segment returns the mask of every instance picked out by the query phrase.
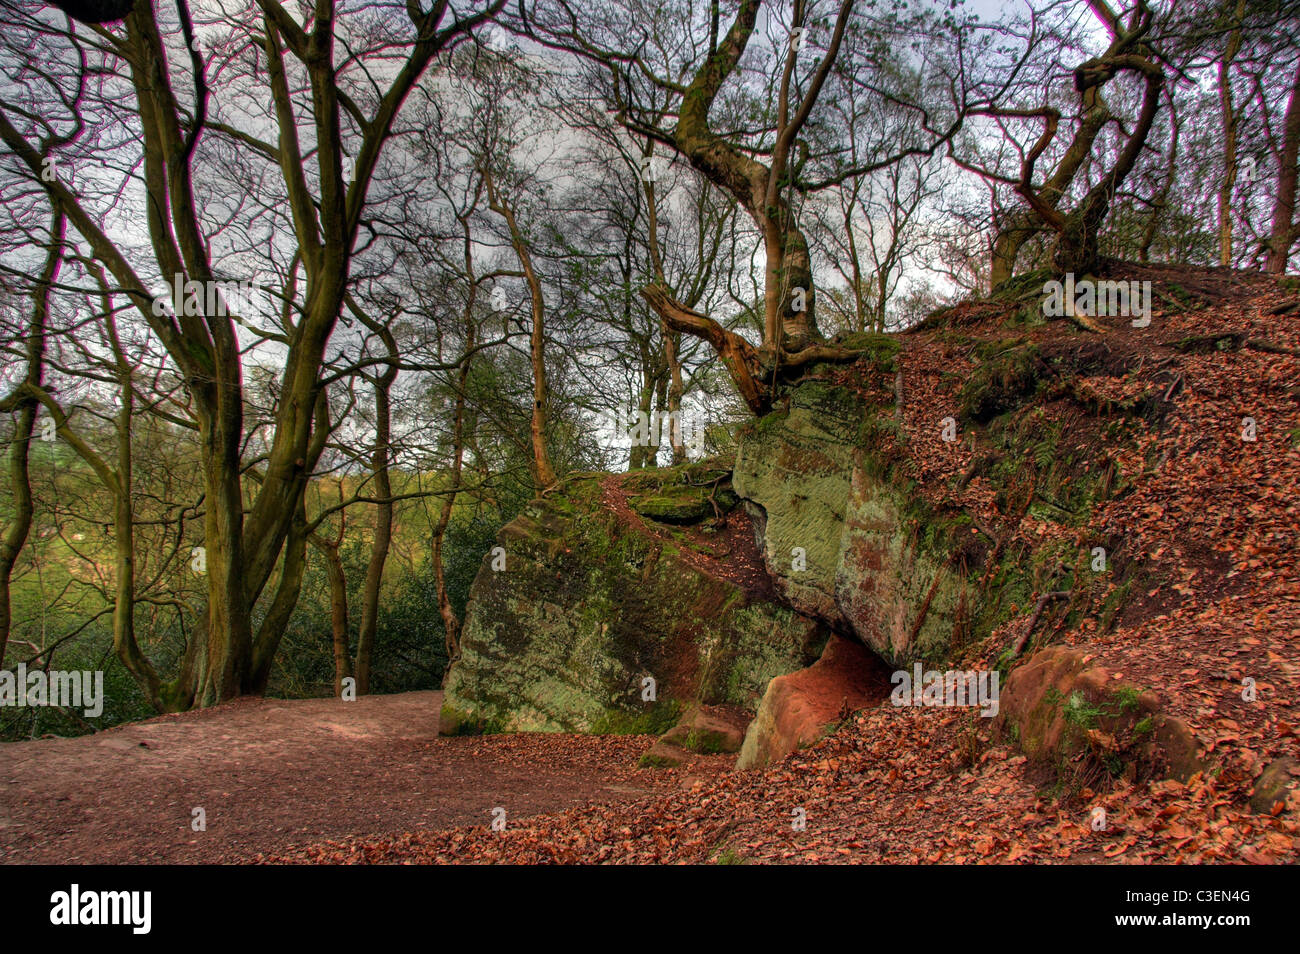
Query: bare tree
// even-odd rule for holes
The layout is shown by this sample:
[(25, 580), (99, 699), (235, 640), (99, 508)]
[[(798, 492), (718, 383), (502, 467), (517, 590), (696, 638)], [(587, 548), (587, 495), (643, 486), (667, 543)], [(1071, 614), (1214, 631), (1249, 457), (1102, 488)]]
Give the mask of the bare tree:
[[(318, 2), (298, 20), (279, 2), (259, 0), (260, 20), (242, 24), (271, 97), (274, 140), (263, 139), (266, 129), (246, 115), (245, 129), (219, 118), (188, 4), (180, 2), (177, 26), (166, 26), (152, 4), (135, 4), (117, 31), (93, 26), (93, 46), (128, 78), (129, 94), (103, 106), (138, 131), (152, 262), (123, 247), (104, 227), (100, 214), (59, 177), (42, 177), (42, 152), (32, 143), (53, 105), (68, 101), (59, 94), (0, 102), (0, 140), (23, 163), (160, 341), (185, 378), (198, 424), (204, 487), (204, 539), (207, 552), (208, 611), (175, 679), (166, 681), (145, 658), (129, 663), (162, 709), (211, 704), (256, 689), (255, 660), (269, 660), (283, 632), (264, 623), (255, 633), (252, 609), (279, 561), (308, 479), (327, 439), (320, 374), (328, 340), (341, 311), (370, 183), (403, 102), (435, 58), (496, 14), (505, 0), (492, 0), (478, 13), (461, 18), (442, 0), (427, 11), (409, 2), (408, 20), (371, 44), (376, 56), (391, 60), (394, 49), (406, 49), (381, 88), (362, 64), (340, 71), (334, 61), (339, 19), (333, 2)], [(172, 314), (157, 308), (142, 272), (213, 288), (219, 285), (207, 223), (195, 199), (194, 168), (200, 139), (207, 130), (277, 171), (291, 217), (295, 258), (305, 277), (296, 317), (284, 330), (286, 355), (270, 445), (250, 509), (245, 513), (240, 456), (245, 438), (243, 365), (234, 317), (220, 296), (173, 302)], [(85, 40), (72, 29), (50, 51), (62, 63), (85, 55)], [(290, 85), (301, 80), (310, 91), (312, 108), (303, 112)], [(362, 76), (349, 92), (348, 72)], [(344, 158), (355, 154), (354, 168), (345, 171)], [(65, 82), (78, 83), (75, 66)], [(304, 149), (303, 132), (314, 138)]]

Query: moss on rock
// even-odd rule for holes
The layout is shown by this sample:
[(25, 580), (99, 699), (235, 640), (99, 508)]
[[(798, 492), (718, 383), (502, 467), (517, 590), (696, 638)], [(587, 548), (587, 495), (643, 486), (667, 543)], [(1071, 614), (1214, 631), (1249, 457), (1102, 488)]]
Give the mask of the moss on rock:
[[(464, 719), (514, 730), (655, 732), (673, 723), (660, 707), (698, 701), (754, 708), (771, 677), (802, 667), (819, 652), (825, 637), (818, 625), (783, 606), (750, 600), (740, 586), (697, 569), (670, 543), (649, 534), (601, 507), (596, 478), (569, 483), (562, 492), (534, 502), (502, 531), (497, 544), (505, 550), (505, 569), (495, 570), (488, 553), (471, 590), (461, 642), (462, 654), (446, 680), (446, 700)], [(650, 700), (646, 678), (654, 679), (654, 698)]]

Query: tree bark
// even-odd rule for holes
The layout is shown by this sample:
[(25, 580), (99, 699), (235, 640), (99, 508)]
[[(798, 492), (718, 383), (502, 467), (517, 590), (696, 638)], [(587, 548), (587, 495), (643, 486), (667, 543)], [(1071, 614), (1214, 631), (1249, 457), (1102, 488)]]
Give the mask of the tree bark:
[(815, 292), (808, 243), (798, 226), (783, 192), (790, 141), (786, 139), (773, 149), (772, 168), (755, 161), (712, 131), (707, 116), (725, 80), (734, 72), (752, 34), (762, 0), (742, 0), (734, 23), (692, 80), (683, 97), (678, 122), (673, 134), (676, 148), (715, 185), (730, 193), (752, 218), (762, 234), (766, 258), (764, 302), (765, 310), (764, 350), (776, 353), (785, 348), (796, 350), (821, 338), (815, 320)]
[(762, 415), (770, 409), (771, 393), (761, 380), (763, 364), (758, 350), (743, 338), (724, 328), (715, 321), (674, 300), (662, 286), (650, 285), (641, 290), (641, 295), (672, 329), (702, 338), (711, 344), (736, 384), (742, 399), (755, 415)]
[[(12, 624), (11, 587), (12, 570), (27, 540), (34, 514), (33, 496), (29, 476), (30, 448), (39, 402), (33, 394), (16, 392), (3, 402), (17, 412), (8, 457), (13, 516), (0, 535), (0, 667), (2, 667)], [(45, 263), (32, 293), (32, 313), (24, 343), (26, 363), (25, 382), (30, 387), (42, 387), (44, 373), (46, 332), (51, 290), (60, 270), (63, 258), (64, 216), (56, 211), (51, 220)]]
[(1110, 205), (1119, 187), (1138, 161), (1158, 112), (1164, 83), (1164, 72), (1152, 59), (1135, 53), (1089, 61), (1076, 69), (1076, 84), (1084, 91), (1101, 86), (1121, 70), (1128, 69), (1139, 73), (1145, 81), (1141, 110), (1122, 150), (1107, 174), (1092, 187), (1073, 211), (1064, 216), (1041, 205), (1036, 207), (1057, 233), (1052, 259), (1057, 270), (1064, 273), (1091, 274), (1098, 269), (1100, 230), (1110, 210)]
[(371, 660), (376, 637), (380, 595), (384, 569), (391, 546), (394, 508), (390, 475), (391, 439), (391, 389), (398, 373), (396, 341), (384, 326), (375, 323), (371, 326), (383, 339), (390, 360), (384, 372), (373, 379), (376, 416), (376, 432), (371, 461), (375, 492), (380, 502), (376, 505), (375, 528), (362, 594), (362, 603), (357, 645), (356, 686), (358, 694), (369, 694), (370, 688)]
[(1219, 262), (1222, 267), (1229, 267), (1232, 263), (1232, 198), (1238, 171), (1237, 152), (1238, 130), (1238, 117), (1233, 101), (1231, 82), (1232, 64), (1239, 51), (1242, 40), (1241, 22), (1245, 12), (1245, 0), (1238, 0), (1234, 18), (1236, 26), (1229, 36), (1223, 56), (1218, 65), (1220, 111), (1222, 120), (1224, 137), (1224, 167), (1218, 195)]
[[(680, 334), (669, 327), (661, 316), (660, 325), (664, 361), (669, 377), (667, 396), (668, 419), (670, 423), (668, 436), (672, 452), (672, 465), (677, 466), (686, 462), (686, 453), (681, 416), (681, 404), (684, 393), (680, 356)], [(658, 220), (656, 188), (652, 177), (643, 177), (645, 195), (647, 200), (648, 233), (647, 240), (651, 269), (655, 282), (667, 288), (658, 238)], [(653, 155), (653, 140), (647, 138), (643, 155), (648, 157)]]
[[(349, 618), (346, 577), (337, 542), (322, 542), (320, 550), (325, 558), (330, 597), (331, 617), (331, 640), (335, 674), (334, 679), (334, 696), (341, 697), (343, 690), (343, 680), (351, 674), (348, 641), (348, 626)], [(366, 659), (367, 667), (370, 660)]]
[[(472, 206), (459, 215), (463, 241), (463, 269), (468, 288), (463, 316), (465, 350), (456, 379), (452, 441), (451, 486), (442, 499), (438, 517), (432, 532), (431, 546), (438, 606), (444, 629), (444, 643), (447, 659), (444, 681), (461, 654), (460, 641), (462, 622), (455, 610), (448, 591), (443, 554), (445, 538), (462, 480), (466, 435), (467, 393), (478, 332), (475, 313), (478, 286), (474, 264), (474, 246), (470, 224)], [(480, 194), (475, 192), (475, 205)]]
[(1300, 66), (1297, 67), (1284, 124), (1284, 135), (1277, 182), (1277, 192), (1272, 217), (1272, 225), (1265, 268), (1269, 274), (1285, 274), (1291, 250), (1300, 231), (1295, 224), (1295, 212), (1297, 193), (1297, 182), (1300, 177)]
[(533, 452), (532, 467), (535, 486), (540, 492), (557, 484), (557, 478), (551, 464), (547, 444), (547, 407), (549, 399), (546, 380), (545, 357), (545, 307), (541, 283), (533, 268), (531, 255), (508, 199), (500, 193), (490, 171), (485, 164), (482, 174), (491, 209), (502, 217), (507, 225), (512, 246), (523, 270), (530, 297), (532, 317), (530, 340), (530, 359), (533, 383), (533, 402), (530, 426), (530, 439)]

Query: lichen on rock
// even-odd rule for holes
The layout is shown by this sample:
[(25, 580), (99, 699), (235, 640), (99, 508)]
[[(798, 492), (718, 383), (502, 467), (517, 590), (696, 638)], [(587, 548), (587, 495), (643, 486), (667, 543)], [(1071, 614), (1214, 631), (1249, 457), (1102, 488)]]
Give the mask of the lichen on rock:
[[(678, 711), (695, 702), (739, 706), (752, 712), (770, 679), (814, 660), (826, 638), (823, 626), (781, 605), (754, 597), (736, 582), (709, 571), (709, 560), (672, 536), (657, 532), (638, 516), (610, 508), (602, 495), (608, 478), (585, 477), (536, 502), (502, 530), (497, 544), (505, 550), (505, 569), (494, 570), (487, 555), (470, 592), (459, 660), (451, 669), (445, 688), (449, 722), (501, 731), (514, 730), (664, 732)], [(710, 516), (725, 484), (725, 472), (704, 491), (697, 487), (698, 468), (654, 471), (654, 496), (671, 498), (702, 494)]]
[(771, 413), (742, 435), (734, 478), (735, 487), (754, 519), (766, 566), (784, 600), (803, 613), (823, 619), (835, 629), (852, 633), (889, 663), (902, 666), (921, 659), (938, 659), (946, 656), (966, 581), (952, 566), (952, 549), (927, 546), (927, 536), (916, 532), (905, 487), (897, 483), (862, 442), (865, 425), (882, 410), (870, 406), (848, 388), (811, 379), (792, 390), (788, 409)]

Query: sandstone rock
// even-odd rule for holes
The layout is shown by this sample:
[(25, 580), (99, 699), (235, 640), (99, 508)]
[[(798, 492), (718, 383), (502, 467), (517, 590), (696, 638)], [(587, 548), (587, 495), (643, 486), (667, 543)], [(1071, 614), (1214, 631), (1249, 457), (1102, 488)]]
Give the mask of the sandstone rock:
[(1289, 757), (1283, 757), (1272, 762), (1263, 770), (1254, 787), (1250, 804), (1253, 811), (1262, 814), (1272, 814), (1277, 803), (1286, 804), (1289, 793), (1300, 784), (1300, 761)]
[(951, 570), (951, 552), (931, 552), (921, 544), (919, 536), (908, 523), (902, 493), (872, 468), (860, 448), (855, 454), (835, 577), (835, 599), (840, 611), (859, 638), (890, 664), (902, 668), (922, 659), (942, 658), (947, 654), (958, 611), (964, 596), (968, 609), (976, 604), (977, 594), (960, 575)]
[(816, 741), (829, 723), (834, 723), (846, 709), (851, 712), (887, 695), (887, 684), (880, 664), (865, 648), (844, 637), (832, 635), (819, 661), (807, 669), (772, 679), (746, 735), (736, 769), (757, 768), (781, 760), (801, 746)]
[(1054, 645), (1037, 653), (1008, 676), (1000, 694), (1000, 710), (994, 724), (999, 733), (1010, 733), (1029, 758), (1058, 763), (1088, 748), (1112, 768), (1131, 766), (1132, 775), (1171, 777), (1184, 781), (1201, 769), (1195, 738), (1184, 722), (1161, 711), (1159, 696), (1114, 678), (1104, 667), (1090, 663), (1084, 650)]
[(690, 524), (713, 514), (707, 499), (702, 493), (697, 492), (689, 495), (644, 497), (633, 501), (632, 506), (635, 511), (643, 516), (665, 523), (678, 524)]
[(977, 595), (952, 568), (951, 549), (927, 549), (907, 517), (906, 492), (878, 467), (859, 437), (873, 411), (849, 390), (812, 379), (795, 388), (787, 410), (774, 411), (741, 436), (733, 484), (753, 517), (759, 546), (782, 599), (803, 613), (820, 618), (836, 629), (850, 630), (894, 666), (905, 666), (923, 658), (938, 658), (946, 654), (963, 598), (970, 613)]
[(653, 746), (640, 758), (639, 767), (646, 768), (674, 768), (689, 760), (689, 753), (680, 747), (667, 742), (661, 739), (655, 742)]
[[(740, 441), (732, 484), (753, 517), (758, 545), (780, 594), (791, 606), (836, 626), (844, 623), (834, 598), (834, 583), (852, 468), (853, 446), (864, 409), (848, 391), (814, 381), (801, 386), (791, 395), (789, 410), (773, 412), (758, 422)], [(802, 550), (801, 563), (796, 562), (795, 548)]]
[[(598, 477), (579, 479), (562, 491), (534, 502), (502, 531), (497, 543), (505, 550), (505, 570), (495, 571), (488, 553), (471, 589), (461, 643), (463, 656), (451, 670), (445, 686), (446, 721), (490, 731), (664, 732), (690, 703), (727, 704), (753, 710), (770, 678), (807, 665), (821, 649), (825, 631), (816, 623), (778, 604), (752, 600), (739, 585), (698, 569), (674, 542), (652, 535), (603, 507)], [(673, 497), (683, 489), (672, 485), (673, 472), (666, 468), (655, 473), (656, 490)], [(643, 702), (643, 678), (654, 678), (656, 702)]]
[(695, 704), (688, 707), (680, 722), (661, 737), (661, 741), (678, 746), (688, 751), (706, 754), (738, 752), (741, 748), (750, 718), (722, 707), (712, 707)]

